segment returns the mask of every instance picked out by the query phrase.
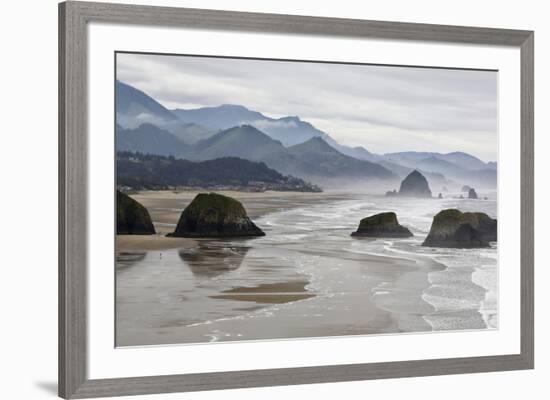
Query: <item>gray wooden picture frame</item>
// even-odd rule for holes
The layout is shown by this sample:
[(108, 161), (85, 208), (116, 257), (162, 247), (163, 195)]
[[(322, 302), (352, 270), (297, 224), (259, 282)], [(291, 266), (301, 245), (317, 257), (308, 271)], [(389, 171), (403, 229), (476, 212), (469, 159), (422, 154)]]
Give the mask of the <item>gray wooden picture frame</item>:
[[(64, 398), (83, 398), (302, 384), (511, 370), (530, 369), (534, 367), (534, 83), (534, 35), (533, 31), (451, 26), (252, 13), (84, 2), (67, 2), (59, 4), (59, 395)], [(521, 53), (521, 308), (521, 353), (493, 356), (309, 367), (161, 376), (148, 376), (114, 379), (90, 380), (87, 375), (87, 180), (88, 173), (87, 106), (87, 25), (91, 22), (201, 28), (214, 28), (220, 30), (318, 35), (344, 37), (396, 39), (450, 43), (508, 46), (519, 48)]]

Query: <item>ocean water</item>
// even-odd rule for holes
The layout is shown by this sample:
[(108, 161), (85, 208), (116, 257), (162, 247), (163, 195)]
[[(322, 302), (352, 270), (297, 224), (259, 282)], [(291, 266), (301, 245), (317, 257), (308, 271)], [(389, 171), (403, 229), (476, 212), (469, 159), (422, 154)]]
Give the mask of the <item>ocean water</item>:
[[(435, 249), (421, 246), (435, 214), (442, 209), (457, 208), (463, 211), (482, 211), (496, 218), (497, 208), (494, 193), (481, 193), (489, 200), (447, 199), (410, 199), (343, 193), (335, 199), (271, 213), (254, 220), (266, 233), (266, 237), (234, 240), (200, 240), (196, 248), (143, 252), (126, 252), (117, 256), (117, 346), (243, 340), (282, 339), (286, 338), (483, 329), (498, 329), (498, 288), (497, 243), (486, 249)], [(405, 239), (381, 239), (355, 238), (350, 236), (362, 218), (383, 211), (396, 211), (400, 223), (410, 229), (415, 236)], [(261, 285), (283, 285), (266, 297)], [(234, 288), (250, 288), (237, 296), (229, 295)], [(305, 293), (312, 296), (298, 300), (282, 301)]]

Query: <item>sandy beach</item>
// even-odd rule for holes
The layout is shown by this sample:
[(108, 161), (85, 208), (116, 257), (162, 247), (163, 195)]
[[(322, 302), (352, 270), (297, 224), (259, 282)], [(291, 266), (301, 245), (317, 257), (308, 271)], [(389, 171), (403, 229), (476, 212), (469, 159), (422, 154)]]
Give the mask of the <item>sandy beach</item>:
[[(455, 206), (455, 199), (406, 201), (346, 192), (312, 193), (273, 192), (258, 193), (228, 192), (223, 193), (241, 201), (254, 222), (266, 232), (266, 237), (241, 239), (193, 239), (165, 237), (175, 226), (181, 212), (198, 192), (143, 192), (131, 196), (148, 208), (157, 232), (154, 236), (117, 236), (117, 346), (130, 346), (244, 340), (256, 340), (411, 332), (430, 332), (434, 330), (485, 329), (496, 324), (496, 297), (490, 290), (475, 283), (473, 277), (483, 273), (487, 282), (492, 282), (496, 264), (496, 248), (472, 253), (470, 259), (452, 251), (427, 249), (420, 246), (435, 212), (442, 207)], [(411, 228), (415, 237), (401, 240), (358, 238), (349, 236), (363, 217), (390, 208), (396, 210), (402, 223)], [(460, 206), (466, 209), (480, 205), (463, 200)]]
[[(191, 248), (197, 245), (196, 239), (167, 237), (166, 234), (173, 232), (183, 209), (191, 202), (198, 193), (204, 193), (209, 191), (183, 191), (179, 192), (169, 191), (142, 191), (130, 196), (145, 206), (150, 213), (157, 235), (117, 235), (117, 252), (127, 251), (172, 249), (183, 248)], [(244, 206), (250, 218), (254, 219), (272, 212), (304, 206), (312, 202), (337, 200), (343, 196), (337, 193), (322, 196), (318, 193), (298, 192), (255, 192), (221, 191), (218, 193), (238, 199)]]

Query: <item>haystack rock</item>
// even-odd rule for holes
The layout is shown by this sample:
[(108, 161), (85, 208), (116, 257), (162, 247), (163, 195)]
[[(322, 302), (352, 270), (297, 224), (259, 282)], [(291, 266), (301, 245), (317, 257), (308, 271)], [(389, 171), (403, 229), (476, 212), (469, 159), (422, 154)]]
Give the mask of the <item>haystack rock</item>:
[(241, 203), (237, 200), (229, 197), (214, 193), (200, 193), (194, 199), (184, 210), (181, 215), (175, 230), (170, 236), (179, 237), (239, 237), (262, 236), (266, 234), (251, 221)]
[(150, 235), (156, 233), (149, 213), (145, 207), (141, 204), (127, 195), (117, 190), (117, 234)]
[(478, 199), (477, 193), (476, 193), (475, 189), (471, 188), (470, 188), (468, 192), (468, 198), (471, 199)]
[(421, 197), (430, 198), (432, 194), (427, 181), (425, 177), (421, 173), (414, 169), (401, 183), (399, 194), (400, 196), (413, 197)]
[(414, 236), (409, 229), (400, 225), (394, 212), (386, 212), (367, 217), (361, 220), (357, 231), (352, 233), (352, 236), (388, 238), (401, 238)]
[(497, 220), (490, 218), (487, 214), (478, 212), (474, 213), (470, 212), (463, 213), (456, 209), (448, 209), (440, 212), (434, 217), (430, 231), (422, 246), (434, 247), (455, 248), (476, 248), (489, 247), (489, 242), (497, 241)]
[(471, 187), (467, 185), (463, 185), (461, 191), (464, 192), (469, 192), (471, 189)]

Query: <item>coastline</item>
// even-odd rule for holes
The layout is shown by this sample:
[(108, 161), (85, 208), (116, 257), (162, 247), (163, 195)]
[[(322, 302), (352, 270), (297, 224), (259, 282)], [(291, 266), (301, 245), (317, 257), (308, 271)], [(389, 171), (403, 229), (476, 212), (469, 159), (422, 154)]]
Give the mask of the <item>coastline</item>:
[[(116, 235), (116, 249), (117, 253), (128, 251), (146, 251), (183, 248), (192, 248), (197, 246), (197, 241), (204, 239), (167, 237), (166, 234), (173, 232), (183, 210), (194, 198), (197, 194), (207, 192), (203, 190), (176, 192), (168, 190), (164, 191), (142, 191), (129, 195), (146, 207), (150, 214), (157, 233), (153, 235)], [(241, 202), (245, 208), (249, 217), (253, 220), (270, 213), (309, 205), (312, 200), (326, 202), (340, 199), (341, 195), (336, 192), (323, 196), (319, 196), (320, 193), (302, 192), (281, 192), (277, 191), (255, 192), (227, 191), (218, 191), (217, 193), (235, 198)]]
[[(209, 296), (213, 300), (235, 302), (238, 306), (236, 315), (225, 315), (200, 321), (174, 322), (160, 326), (152, 331), (148, 326), (117, 329), (117, 346), (130, 346), (183, 344), (243, 340), (251, 341), (264, 340), (278, 340), (314, 337), (333, 337), (353, 335), (393, 334), (404, 332), (416, 333), (433, 331), (420, 312), (432, 312), (433, 308), (421, 298), (422, 288), (429, 284), (427, 278), (434, 265), (392, 257), (374, 255), (362, 257), (364, 279), (356, 286), (361, 290), (352, 290), (348, 293), (324, 292), (308, 285), (303, 276), (297, 280), (278, 280), (274, 283), (260, 284), (253, 286), (236, 286)], [(336, 298), (346, 303), (347, 314), (328, 305)], [(311, 314), (312, 307), (323, 309), (323, 319)], [(143, 307), (136, 307), (134, 313), (144, 313)]]
[[(434, 250), (416, 247), (426, 227), (415, 228), (415, 237), (407, 240), (350, 238), (360, 217), (378, 211), (377, 207), (399, 207), (400, 198), (388, 204), (372, 196), (346, 193), (238, 192), (222, 192), (241, 201), (254, 222), (267, 231), (267, 237), (243, 239), (193, 239), (164, 237), (175, 225), (182, 209), (200, 192), (142, 192), (132, 196), (148, 208), (159, 234), (150, 236), (117, 236), (117, 287), (117, 346), (132, 346), (243, 340), (273, 340), (294, 338), (429, 332), (435, 330), (454, 330), (451, 323), (434, 328), (433, 318), (456, 321), (459, 329), (484, 329), (479, 296), (489, 293), (471, 280), (471, 271), (452, 268), (435, 258)], [(444, 278), (446, 285), (453, 284), (453, 273), (458, 271), (476, 293), (477, 308), (438, 308), (426, 294), (438, 288), (434, 278)], [(417, 216), (417, 211), (411, 211), (409, 218)], [(438, 207), (436, 202), (429, 202), (429, 207)], [(132, 265), (131, 257), (139, 259)]]

